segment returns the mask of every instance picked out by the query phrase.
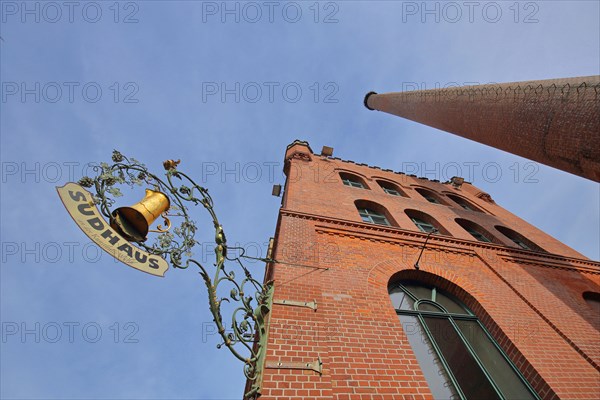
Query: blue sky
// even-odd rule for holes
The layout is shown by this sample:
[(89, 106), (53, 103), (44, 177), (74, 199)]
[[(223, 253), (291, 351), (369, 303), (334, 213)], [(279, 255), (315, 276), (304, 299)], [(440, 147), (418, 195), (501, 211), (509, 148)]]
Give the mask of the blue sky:
[[(271, 15), (265, 2), (227, 2), (227, 14), (222, 2), (178, 1), (87, 2), (75, 2), (72, 11), (62, 2), (1, 2), (0, 57), (2, 92), (0, 121), (2, 174), (1, 209), (1, 306), (2, 336), (0, 397), (8, 399), (240, 399), (244, 383), (242, 367), (225, 349), (217, 350), (203, 283), (194, 271), (169, 270), (164, 280), (141, 273), (98, 253), (66, 213), (53, 188), (83, 175), (86, 162), (108, 161), (114, 147), (159, 171), (164, 158), (181, 158), (181, 168), (209, 188), (230, 243), (240, 243), (256, 253), (265, 251), (268, 238), (273, 236), (280, 200), (270, 195), (272, 184), (284, 182), (281, 171), (285, 146), (297, 138), (309, 141), (316, 152), (324, 145), (334, 146), (336, 156), (399, 171), (410, 168), (418, 175), (444, 180), (455, 173), (449, 165), (460, 165), (466, 178), (493, 196), (497, 203), (590, 258), (599, 260), (599, 184), (400, 118), (364, 109), (364, 93), (398, 91), (418, 85), (423, 88), (594, 75), (600, 73), (600, 10), (598, 1), (480, 2), (471, 15), (463, 2), (445, 3), (427, 2), (429, 14), (423, 13), (423, 3), (398, 1), (274, 2)], [(249, 268), (262, 279), (263, 266), (255, 262)], [(212, 240), (208, 224), (201, 241)], [(200, 256), (207, 261), (210, 248)], [(474, 165), (471, 177), (467, 165)]]

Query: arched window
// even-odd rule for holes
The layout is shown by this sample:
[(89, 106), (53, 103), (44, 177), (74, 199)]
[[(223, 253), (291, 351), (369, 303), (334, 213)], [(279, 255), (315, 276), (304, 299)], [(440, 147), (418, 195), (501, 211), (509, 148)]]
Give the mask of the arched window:
[(438, 223), (439, 222), (429, 215), (420, 211), (411, 209), (404, 210), (406, 214), (420, 231), (426, 233), (430, 233), (436, 229), (442, 234), (450, 236), (450, 233)]
[(431, 203), (447, 205), (446, 202), (441, 199), (441, 197), (432, 191), (425, 189), (419, 188), (414, 189), (420, 194), (428, 201)]
[(356, 200), (355, 203), (359, 214), (363, 222), (381, 225), (392, 226), (392, 225), (396, 226), (397, 225), (387, 210), (382, 206), (380, 204), (365, 200)]
[(346, 173), (340, 173), (340, 178), (342, 179), (342, 183), (347, 186), (358, 188), (368, 189), (368, 187), (362, 178), (358, 177), (358, 176)]
[(455, 202), (461, 207), (466, 210), (478, 212), (482, 212), (482, 210), (477, 207), (467, 200), (455, 195), (451, 194), (446, 194), (446, 196)]
[(402, 189), (397, 185), (393, 184), (393, 183), (381, 180), (377, 180), (377, 182), (385, 193), (395, 196), (408, 197)]
[(456, 299), (435, 287), (429, 286), (413, 281), (401, 281), (390, 286), (389, 292), (392, 303), (401, 322), (402, 326), (432, 393), (435, 399), (540, 399), (470, 309)]
[(541, 252), (545, 252), (545, 250), (540, 247), (514, 230), (501, 226), (495, 226), (496, 230), (497, 230), (512, 241), (518, 246), (523, 249), (527, 250), (531, 250)]
[(454, 220), (464, 229), (471, 234), (474, 238), (478, 240), (478, 241), (491, 243), (492, 242), (498, 243), (498, 240), (483, 228), (477, 224), (471, 221), (464, 219), (458, 218)]

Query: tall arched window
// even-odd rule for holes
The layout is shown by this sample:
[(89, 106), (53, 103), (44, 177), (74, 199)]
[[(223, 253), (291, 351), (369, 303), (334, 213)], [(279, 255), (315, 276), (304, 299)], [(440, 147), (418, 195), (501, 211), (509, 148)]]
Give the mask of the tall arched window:
[(480, 322), (470, 309), (454, 298), (435, 287), (429, 286), (413, 281), (401, 281), (389, 287), (390, 298), (433, 395), (437, 399), (540, 399), (537, 395)]

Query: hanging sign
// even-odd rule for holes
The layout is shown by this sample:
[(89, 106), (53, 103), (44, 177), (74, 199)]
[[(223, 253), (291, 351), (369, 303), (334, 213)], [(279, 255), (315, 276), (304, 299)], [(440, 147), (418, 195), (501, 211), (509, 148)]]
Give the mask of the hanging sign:
[(86, 189), (75, 183), (70, 182), (63, 186), (56, 188), (63, 203), (69, 213), (79, 227), (85, 234), (101, 248), (113, 257), (131, 267), (150, 274), (163, 277), (168, 268), (168, 263), (164, 258), (149, 253), (133, 245), (116, 232), (106, 221), (94, 203), (92, 196)]

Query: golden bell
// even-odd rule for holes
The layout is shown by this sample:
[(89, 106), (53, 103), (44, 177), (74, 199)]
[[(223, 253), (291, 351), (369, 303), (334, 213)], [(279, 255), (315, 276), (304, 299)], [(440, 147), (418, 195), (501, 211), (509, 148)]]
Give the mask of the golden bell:
[(122, 207), (118, 208), (112, 212), (111, 227), (117, 231), (122, 236), (129, 241), (138, 242), (145, 241), (148, 232), (165, 232), (170, 228), (170, 221), (164, 216), (166, 228), (163, 228), (159, 225), (155, 231), (149, 229), (152, 224), (158, 217), (169, 209), (170, 205), (169, 199), (163, 192), (146, 189), (145, 196), (141, 201), (130, 207)]

